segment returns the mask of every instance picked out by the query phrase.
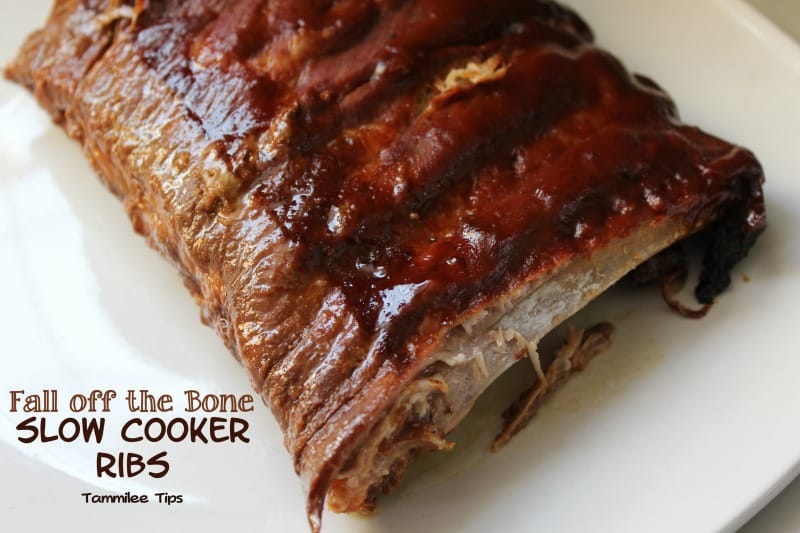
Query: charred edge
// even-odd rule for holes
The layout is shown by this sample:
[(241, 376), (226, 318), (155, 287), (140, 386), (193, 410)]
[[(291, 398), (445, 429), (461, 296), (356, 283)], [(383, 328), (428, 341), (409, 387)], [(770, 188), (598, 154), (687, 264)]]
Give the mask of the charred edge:
[(715, 297), (720, 294), (731, 285), (731, 270), (746, 256), (758, 237), (766, 229), (763, 225), (752, 230), (746, 221), (751, 207), (744, 201), (727, 208), (719, 219), (707, 228), (700, 236), (704, 245), (703, 265), (698, 284), (695, 290), (695, 296), (700, 303), (707, 305), (713, 303)]
[[(701, 318), (707, 314), (716, 297), (731, 285), (731, 271), (745, 257), (765, 228), (760, 194), (753, 195), (745, 193), (722, 209), (719, 218), (694, 236), (676, 243), (637, 267), (629, 276), (635, 285), (642, 286), (660, 282), (662, 295), (668, 306), (682, 316), (689, 318)], [(689, 241), (696, 242), (703, 251), (702, 265), (698, 283), (694, 291), (697, 301), (704, 305), (699, 309), (689, 309), (674, 297), (680, 291), (688, 276), (690, 259), (685, 243)], [(752, 184), (746, 179), (741, 182), (741, 188), (745, 190)], [(754, 223), (751, 219), (754, 215), (759, 220)]]

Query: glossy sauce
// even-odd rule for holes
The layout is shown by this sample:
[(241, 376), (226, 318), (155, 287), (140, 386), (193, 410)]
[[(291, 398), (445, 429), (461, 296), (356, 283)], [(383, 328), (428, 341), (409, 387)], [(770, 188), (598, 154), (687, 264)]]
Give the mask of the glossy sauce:
[[(467, 311), (563, 261), (586, 254), (664, 216), (691, 219), (710, 205), (745, 203), (743, 223), (753, 232), (763, 226), (759, 165), (750, 153), (678, 123), (673, 103), (651, 81), (629, 75), (615, 59), (593, 46), (590, 30), (574, 14), (549, 2), (509, 1), (490, 3), (457, 1), (381, 2), (241, 1), (151, 5), (136, 22), (135, 45), (145, 60), (183, 100), (189, 114), (202, 125), (239, 181), (220, 209), (264, 211), (274, 218), (300, 250), (295, 267), (326, 278), (341, 289), (365, 330), (376, 334), (387, 354), (401, 361), (411, 356), (415, 346)], [(502, 58), (503, 75), (438, 94), (436, 87), (451, 70), (495, 56)]]

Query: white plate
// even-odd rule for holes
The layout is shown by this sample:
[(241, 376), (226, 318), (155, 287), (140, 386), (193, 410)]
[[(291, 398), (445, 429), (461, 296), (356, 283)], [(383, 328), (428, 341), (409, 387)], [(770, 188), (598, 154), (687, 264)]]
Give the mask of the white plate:
[[(528, 375), (523, 367), (503, 379), (458, 433), (459, 450), (446, 457), (423, 457), (396, 494), (383, 500), (380, 512), (370, 519), (325, 514), (325, 532), (424, 531), (706, 531), (736, 528), (796, 474), (800, 463), (800, 386), (800, 342), (795, 330), (800, 284), (798, 141), (800, 137), (800, 53), (795, 45), (744, 4), (731, 0), (572, 0), (594, 28), (600, 42), (636, 69), (658, 80), (676, 98), (685, 120), (754, 149), (766, 166), (769, 229), (736, 274), (734, 285), (704, 321), (692, 322), (670, 315), (653, 290), (634, 293), (618, 288), (589, 309), (583, 319), (612, 318), (619, 327), (615, 348), (569, 384), (525, 431), (498, 455), (485, 451), (498, 422), (498, 409), (522, 388)], [(115, 434), (128, 416), (119, 398), (108, 418), (108, 433), (102, 445), (73, 443), (21, 444), (15, 427), (25, 415), (9, 412), (11, 389), (58, 388), (63, 412), (49, 417), (51, 423), (63, 417), (67, 395), (97, 389), (146, 389), (179, 397), (185, 389), (243, 394), (249, 392), (248, 379), (210, 330), (200, 324), (197, 310), (173, 270), (133, 233), (120, 205), (101, 186), (75, 144), (54, 127), (25, 92), (4, 82), (0, 87), (0, 380), (0, 454), (3, 464), (0, 504), (5, 531), (36, 531), (80, 525), (82, 531), (159, 531), (177, 527), (199, 531), (305, 531), (304, 499), (275, 423), (263, 405), (248, 415), (250, 444), (140, 446), (121, 443)], [(97, 450), (151, 453), (167, 449), (172, 470), (165, 478), (100, 479), (94, 474)], [(25, 34), (44, 19), (49, 1), (3, 3), (0, 58), (8, 60)], [(158, 493), (183, 494), (182, 505), (84, 504), (81, 492)]]

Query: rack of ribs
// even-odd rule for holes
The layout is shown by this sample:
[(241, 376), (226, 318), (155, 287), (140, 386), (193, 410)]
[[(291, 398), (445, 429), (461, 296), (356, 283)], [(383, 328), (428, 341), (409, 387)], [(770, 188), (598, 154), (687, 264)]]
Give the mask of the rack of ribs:
[(121, 199), (136, 231), (176, 266), (201, 309), (202, 317), (249, 372), (253, 385), (273, 411), (307, 493), (310, 527), (318, 531), (324, 501), (337, 512), (370, 509), (378, 495), (393, 488), (416, 451), (450, 448), (446, 438), (489, 384), (522, 356), (532, 360), (540, 383), (511, 415), (509, 434), (519, 429), (551, 385), (560, 381), (606, 344), (607, 328), (575, 333), (550, 364), (535, 352), (540, 338), (647, 259), (694, 234), (707, 243), (697, 297), (707, 304), (730, 283), (729, 273), (765, 226), (761, 167), (751, 152), (681, 123), (671, 99), (650, 79), (628, 73), (618, 60), (595, 45), (590, 28), (572, 11), (546, 0), (501, 0), (490, 3), (450, 0), (191, 0), (57, 0), (46, 26), (29, 37), (5, 74), (33, 92), (43, 107), (79, 144), (108, 188)]

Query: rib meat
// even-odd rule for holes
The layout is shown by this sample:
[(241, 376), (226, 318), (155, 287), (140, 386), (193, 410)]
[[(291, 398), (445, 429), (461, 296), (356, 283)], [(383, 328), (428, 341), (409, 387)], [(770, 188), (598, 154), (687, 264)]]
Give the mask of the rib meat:
[(311, 527), (318, 530), (324, 499), (339, 512), (369, 508), (378, 493), (394, 487), (415, 450), (449, 448), (445, 438), (489, 383), (522, 356), (530, 356), (541, 376), (546, 372), (535, 351), (541, 337), (643, 261), (685, 237), (704, 231), (710, 238), (699, 295), (706, 302), (726, 287), (728, 272), (764, 227), (761, 166), (751, 153), (680, 122), (670, 98), (651, 80), (628, 73), (616, 59), (593, 44), (592, 32), (576, 14), (550, 1), (364, 0), (57, 0), (45, 28), (30, 36), (6, 75), (28, 88), (83, 149), (105, 183), (122, 200), (137, 232), (177, 266), (203, 315), (246, 369), (284, 431), (286, 446), (307, 490)]

